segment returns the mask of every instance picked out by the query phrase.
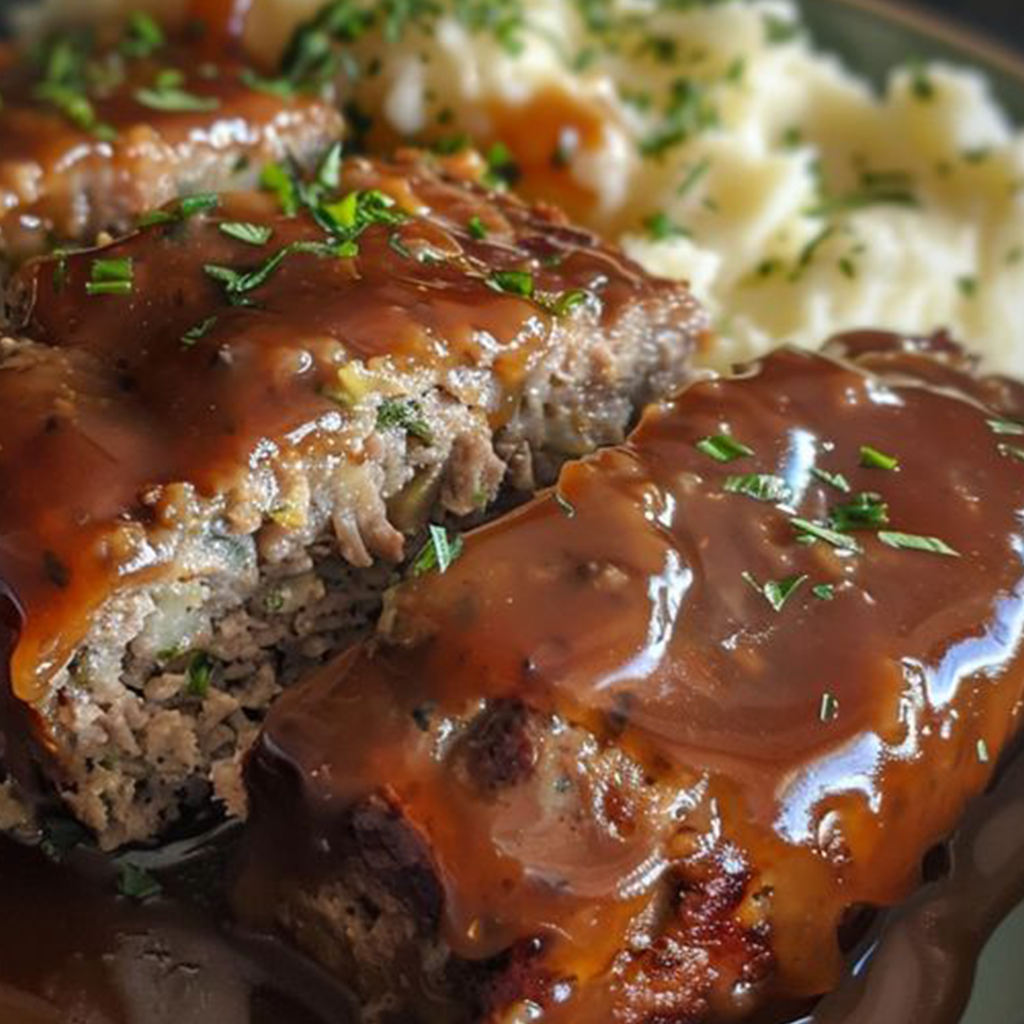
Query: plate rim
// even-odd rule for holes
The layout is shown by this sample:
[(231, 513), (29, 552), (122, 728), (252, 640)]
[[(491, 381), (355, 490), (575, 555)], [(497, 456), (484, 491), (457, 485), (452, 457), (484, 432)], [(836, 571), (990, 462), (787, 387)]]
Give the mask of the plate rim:
[(914, 2), (894, 4), (891, 0), (825, 0), (834, 6), (849, 8), (932, 38), (951, 48), (959, 51), (985, 69), (994, 69), (1011, 78), (1024, 88), (1024, 53), (955, 16), (926, 10)]

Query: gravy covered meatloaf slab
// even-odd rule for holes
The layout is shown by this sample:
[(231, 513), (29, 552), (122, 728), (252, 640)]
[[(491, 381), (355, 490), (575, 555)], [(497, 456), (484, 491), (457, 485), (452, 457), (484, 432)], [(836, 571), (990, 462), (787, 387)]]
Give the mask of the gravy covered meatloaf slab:
[(461, 557), (445, 571), (408, 580), (389, 596), (376, 641), (356, 646), (277, 702), (246, 765), (252, 812), (236, 902), (249, 920), (282, 928), (318, 959), (360, 987), (370, 1020), (675, 1024), (730, 1020), (829, 990), (842, 974), (840, 928), (859, 907), (892, 905), (916, 885), (925, 853), (952, 830), (968, 799), (983, 788), (1019, 718), (1024, 687), (1024, 388), (977, 377), (950, 343), (866, 335), (840, 340), (829, 356), (782, 350), (732, 378), (701, 382), (649, 410), (627, 444), (564, 467), (556, 489), (467, 536)]
[(656, 279), (555, 212), (441, 173), (435, 160), (406, 153), (390, 163), (341, 158), (334, 149), (311, 181), (298, 181), (276, 164), (265, 177), (272, 190), (170, 205), (115, 245), (28, 264), (12, 281), (12, 315), (21, 332), (4, 343), (0, 365), (0, 577), (20, 608), (22, 628), (10, 662), (11, 709), (5, 723), (8, 765), (29, 793), (37, 769), (106, 847), (154, 835), (187, 804), (205, 801), (212, 776), (230, 802), (234, 762), (285, 679), (334, 650), (370, 616), (385, 580), (431, 517), (476, 515), (493, 501), (504, 478), (530, 489), (568, 455), (621, 439), (643, 403), (679, 384), (706, 320), (684, 287)]
[(264, 88), (258, 69), (221, 55), (210, 61), (195, 30), (168, 33), (149, 17), (138, 13), (121, 28), (68, 30), (51, 35), (30, 53), (0, 47), (0, 256), (18, 259), (60, 242), (93, 242), (99, 231), (124, 231), (139, 214), (192, 191), (252, 188), (264, 163), (289, 157), (303, 167), (315, 162), (341, 134), (342, 119), (331, 102), (298, 91)]

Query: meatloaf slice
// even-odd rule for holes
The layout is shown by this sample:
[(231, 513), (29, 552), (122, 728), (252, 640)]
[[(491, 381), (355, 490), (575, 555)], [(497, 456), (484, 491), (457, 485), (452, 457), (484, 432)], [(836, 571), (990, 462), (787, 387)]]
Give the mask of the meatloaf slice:
[(32, 763), (105, 847), (153, 836), (186, 805), (204, 802), (212, 780), (231, 801), (236, 763), (269, 703), (290, 677), (334, 651), (374, 614), (380, 592), (431, 519), (478, 516), (493, 502), (505, 477), (524, 489), (549, 478), (564, 456), (619, 441), (642, 404), (679, 384), (706, 320), (684, 287), (657, 280), (556, 213), (474, 185), (475, 162), (458, 164), (470, 178), (447, 176), (432, 159), (407, 153), (390, 163), (341, 159), (335, 149), (310, 181), (296, 180), (276, 164), (266, 179), (272, 191), (183, 201), (146, 218), (148, 226), (107, 247), (30, 263), (12, 281), (12, 314), (22, 329), (0, 352), (0, 578), (22, 607), (23, 626), (11, 663), (8, 756), (28, 789)]
[(1020, 718), (1024, 668), (1024, 387), (971, 376), (963, 355), (941, 337), (929, 342), (872, 335), (839, 339), (833, 357), (782, 350), (733, 378), (702, 382), (648, 411), (626, 445), (563, 468), (556, 490), (468, 535), (459, 561), (398, 586), (386, 603), (380, 634), (288, 692), (272, 711), (246, 766), (252, 811), (235, 905), (248, 921), (280, 929), (360, 989), (368, 1020), (668, 1024), (731, 1020), (821, 994), (843, 970), (840, 926), (851, 909), (900, 901), (918, 880), (923, 855), (953, 828), (968, 799), (982, 790)]
[(289, 157), (304, 167), (315, 162), (340, 135), (343, 124), (335, 106), (325, 99), (298, 93), (267, 92), (257, 69), (235, 59), (204, 60), (189, 32), (170, 32), (138, 13), (122, 27), (57, 32), (33, 51), (0, 48), (0, 257), (16, 260), (58, 243), (94, 241), (99, 231), (124, 231), (139, 214), (190, 192), (254, 187), (263, 164)]

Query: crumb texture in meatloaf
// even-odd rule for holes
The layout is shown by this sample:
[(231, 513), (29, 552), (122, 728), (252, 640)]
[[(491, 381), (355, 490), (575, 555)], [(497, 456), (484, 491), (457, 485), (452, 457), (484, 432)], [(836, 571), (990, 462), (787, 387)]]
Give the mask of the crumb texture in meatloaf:
[(329, 97), (260, 89), (259, 68), (222, 55), (211, 61), (195, 31), (167, 30), (138, 14), (120, 26), (73, 28), (54, 34), (27, 54), (12, 47), (0, 50), (0, 255), (17, 260), (41, 251), (57, 242), (92, 242), (100, 231), (124, 231), (142, 213), (188, 193), (207, 191), (254, 187), (265, 162), (289, 158), (306, 168), (342, 134), (342, 118)]
[(734, 378), (703, 381), (649, 410), (626, 444), (564, 467), (555, 491), (466, 536), (463, 556), (444, 574), (410, 580), (390, 595), (377, 640), (360, 645), (285, 694), (272, 710), (246, 767), (253, 809), (236, 904), (248, 921), (281, 928), (360, 989), (369, 1020), (575, 1021), (656, 1024), (738, 1019), (774, 1000), (804, 999), (832, 988), (844, 970), (839, 926), (853, 907), (893, 905), (915, 886), (924, 854), (952, 830), (968, 799), (983, 789), (1021, 714), (1024, 630), (1024, 386), (972, 376), (970, 361), (949, 341), (866, 334), (836, 340), (830, 357), (783, 349)]
[(434, 160), (408, 153), (391, 163), (339, 158), (335, 150), (305, 183), (274, 167), (268, 192), (227, 194), (201, 209), (186, 201), (169, 206), (146, 227), (107, 247), (30, 264), (13, 280), (13, 312), (23, 338), (5, 342), (0, 363), (0, 575), (22, 605), (25, 623), (12, 660), (12, 690), (33, 721), (7, 731), (31, 734), (34, 756), (73, 811), (109, 846), (154, 835), (184, 804), (203, 803), (212, 779), (234, 809), (241, 810), (236, 765), (265, 708), (288, 678), (334, 651), (372, 616), (389, 575), (429, 520), (480, 515), (504, 482), (530, 490), (567, 456), (620, 440), (639, 407), (686, 377), (690, 353), (706, 326), (687, 290), (653, 278), (556, 212), (485, 190), (471, 180), (483, 164), (460, 157), (463, 179), (443, 175)]

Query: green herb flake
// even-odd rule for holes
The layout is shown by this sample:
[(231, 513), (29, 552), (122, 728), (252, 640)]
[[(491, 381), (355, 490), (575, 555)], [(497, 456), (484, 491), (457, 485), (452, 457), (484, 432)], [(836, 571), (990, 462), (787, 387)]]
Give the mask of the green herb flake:
[(339, 142), (331, 146), (319, 165), (316, 174), (316, 184), (320, 187), (327, 190), (337, 190), (341, 183), (341, 174), (343, 159), (343, 145)]
[(897, 457), (884, 453), (870, 446), (860, 446), (860, 466), (867, 468), (879, 469), (886, 471), (894, 471), (899, 468), (900, 463)]
[(920, 58), (914, 58), (909, 62), (910, 82), (911, 93), (915, 99), (924, 102), (929, 102), (935, 97), (936, 88), (929, 74), (928, 68)]
[(413, 399), (383, 398), (378, 406), (377, 410), (376, 425), (378, 430), (399, 429), (429, 445), (433, 442), (433, 434), (429, 424), (424, 417), (419, 403)]
[(814, 476), (825, 483), (844, 493), (850, 493), (851, 489), (851, 485), (844, 475), (840, 473), (834, 473), (819, 467), (813, 467), (811, 471)]
[(268, 226), (248, 222), (226, 221), (218, 225), (219, 230), (225, 235), (238, 241), (254, 246), (261, 246), (269, 242), (273, 235), (273, 229)]
[(830, 524), (836, 531), (845, 532), (856, 530), (875, 530), (889, 524), (888, 504), (877, 493), (865, 492), (858, 495), (852, 502), (836, 506), (831, 510), (829, 518)]
[(183, 89), (180, 84), (180, 73), (165, 74), (164, 78), (158, 78), (154, 86), (137, 89), (134, 94), (135, 101), (145, 107), (162, 112), (179, 113), (197, 113), (210, 112), (219, 108), (220, 100), (213, 96), (200, 96)]
[(961, 557), (960, 553), (939, 538), (891, 531), (880, 531), (877, 538), (884, 544), (895, 549), (916, 551), (957, 558)]
[(118, 890), (122, 896), (139, 902), (143, 902), (156, 898), (163, 892), (163, 888), (159, 881), (145, 869), (131, 862), (123, 862), (119, 867)]
[(683, 180), (677, 189), (676, 194), (680, 196), (684, 196), (693, 190), (700, 181), (710, 172), (712, 164), (710, 158), (704, 158), (692, 166), (687, 172)]
[(106, 295), (126, 295), (132, 292), (134, 284), (133, 278), (134, 270), (132, 258), (93, 260), (90, 273), (90, 279), (86, 284), (86, 293), (91, 296)]
[(712, 435), (699, 440), (695, 446), (701, 453), (721, 463), (729, 463), (744, 457), (754, 456), (754, 450), (729, 435)]
[(282, 163), (273, 162), (266, 165), (263, 169), (260, 176), (260, 185), (262, 189), (273, 194), (285, 216), (292, 216), (298, 211), (298, 191), (296, 182), (294, 177)]
[(780, 612), (788, 601), (805, 582), (809, 578), (805, 575), (794, 575), (778, 581), (767, 581), (762, 584), (749, 572), (744, 572), (743, 579), (769, 603), (775, 612)]
[(658, 211), (645, 218), (643, 223), (648, 236), (655, 241), (663, 241), (683, 237), (688, 237), (689, 233), (686, 229), (672, 221), (670, 217), (662, 211)]
[(977, 740), (976, 749), (978, 762), (984, 765), (990, 763), (990, 754), (988, 746), (986, 742), (983, 738)]
[(819, 712), (820, 720), (825, 723), (834, 721), (838, 718), (840, 709), (840, 702), (836, 696), (826, 691), (822, 696)]
[(453, 534), (451, 538), (444, 527), (433, 524), (429, 526), (429, 538), (412, 563), (411, 572), (414, 578), (435, 571), (444, 574), (462, 552), (463, 544), (461, 535)]
[(835, 596), (835, 586), (831, 584), (817, 584), (812, 589), (813, 595), (820, 600), (828, 602), (834, 600)]
[(129, 17), (124, 37), (120, 45), (121, 52), (130, 58), (143, 58), (151, 56), (165, 45), (165, 36), (162, 29), (152, 16), (143, 11), (133, 11)]
[(797, 539), (821, 540), (836, 548), (849, 551), (858, 552), (862, 550), (860, 543), (853, 537), (817, 523), (795, 516), (790, 523), (801, 537)]
[(181, 337), (181, 342), (184, 347), (192, 347), (208, 334), (214, 327), (218, 321), (218, 317), (214, 315), (207, 318), (198, 324), (190, 328), (183, 333)]
[(776, 475), (766, 474), (729, 475), (724, 481), (723, 488), (728, 493), (744, 495), (758, 501), (769, 503), (784, 503), (793, 499), (793, 492), (786, 480)]
[(473, 215), (468, 222), (468, 231), (471, 237), (478, 240), (483, 240), (487, 238), (488, 234), (488, 230), (479, 215)]
[(557, 488), (554, 492), (554, 497), (563, 515), (567, 518), (571, 519), (575, 517), (577, 511), (575, 507)]
[(979, 285), (977, 277), (967, 275), (957, 278), (957, 286), (962, 296), (966, 299), (972, 299), (976, 297)]
[(534, 296), (535, 286), (533, 275), (527, 271), (511, 270), (500, 270), (491, 272), (488, 282), (495, 290), (527, 298)]
[(990, 419), (986, 421), (993, 433), (1003, 436), (1024, 436), (1024, 424), (1013, 421), (1002, 419)]
[(211, 658), (204, 652), (196, 652), (191, 658), (186, 675), (185, 690), (188, 696), (203, 699), (208, 695), (213, 672), (214, 664)]

